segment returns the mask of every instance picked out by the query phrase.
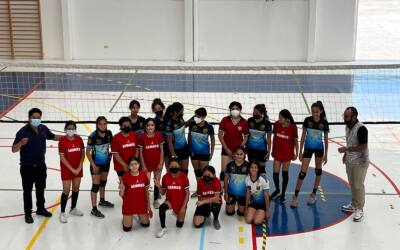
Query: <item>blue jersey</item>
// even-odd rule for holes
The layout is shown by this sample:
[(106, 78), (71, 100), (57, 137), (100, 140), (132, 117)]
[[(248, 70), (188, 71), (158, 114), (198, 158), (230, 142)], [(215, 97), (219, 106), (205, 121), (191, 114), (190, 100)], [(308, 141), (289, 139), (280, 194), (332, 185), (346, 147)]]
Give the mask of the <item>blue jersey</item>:
[(252, 117), (248, 119), (249, 131), (249, 135), (250, 133), (247, 143), (247, 148), (252, 149), (261, 150), (265, 151), (267, 149), (266, 146), (267, 145), (266, 140), (266, 134), (271, 133), (272, 133), (272, 128), (271, 124), (268, 119), (264, 119), (260, 122), (257, 122), (254, 117)]
[(268, 179), (262, 176), (258, 177), (258, 179), (257, 180), (253, 182), (250, 177), (251, 176), (247, 176), (246, 179), (246, 185), (248, 190), (250, 191), (251, 197), (250, 196), (251, 202), (258, 204), (265, 204), (265, 196), (264, 196), (267, 191), (268, 194), (269, 190), (269, 183)]
[(232, 161), (228, 163), (227, 168), (226, 174), (229, 179), (228, 188), (228, 194), (232, 195), (241, 196), (245, 196), (247, 191), (246, 187), (246, 183), (245, 179), (248, 174), (250, 165), (249, 162), (245, 161), (244, 162), (241, 166), (237, 166), (235, 162), (236, 161)]
[(168, 121), (166, 128), (166, 135), (173, 138), (173, 148), (176, 149), (180, 149), (186, 146), (187, 144), (186, 138), (185, 135), (185, 122), (182, 117), (177, 119), (179, 120), (174, 120), (172, 119)]
[(323, 145), (322, 135), (329, 132), (329, 125), (327, 120), (325, 119), (320, 119), (320, 121), (316, 122), (313, 120), (312, 116), (310, 116), (305, 119), (303, 123), (303, 127), (307, 132), (304, 147), (306, 149), (320, 150), (324, 150), (324, 143)]
[(89, 137), (88, 139), (87, 148), (92, 150), (92, 156), (93, 160), (96, 165), (100, 165), (109, 164), (111, 157), (110, 150), (110, 146), (113, 136), (111, 131), (107, 130), (104, 137), (101, 137), (98, 133), (96, 129)]
[(209, 138), (210, 136), (214, 136), (214, 129), (212, 125), (205, 121), (203, 126), (200, 126), (193, 121), (189, 123), (190, 139), (190, 148), (192, 153), (197, 154), (210, 154), (210, 149)]

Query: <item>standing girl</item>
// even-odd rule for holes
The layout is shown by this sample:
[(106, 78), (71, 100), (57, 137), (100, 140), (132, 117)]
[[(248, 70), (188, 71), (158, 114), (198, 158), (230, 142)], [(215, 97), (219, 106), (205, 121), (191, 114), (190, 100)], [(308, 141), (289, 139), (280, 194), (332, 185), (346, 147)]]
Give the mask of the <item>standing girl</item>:
[[(142, 168), (147, 174), (147, 178), (151, 181), (151, 173), (153, 172), (154, 179), (160, 179), (161, 173), (163, 167), (164, 161), (164, 157), (163, 148), (164, 140), (160, 132), (155, 130), (155, 122), (153, 118), (149, 118), (145, 120), (145, 132), (141, 135), (139, 139), (140, 157)], [(153, 205), (155, 209), (159, 209), (158, 197), (159, 199), (159, 191), (158, 187), (154, 187), (154, 200)]]
[(119, 194), (123, 200), (122, 208), (123, 220), (122, 225), (125, 232), (131, 231), (132, 227), (133, 215), (138, 215), (139, 220), (142, 227), (149, 227), (152, 214), (149, 201), (149, 191), (148, 193), (149, 181), (145, 172), (140, 170), (140, 166), (139, 159), (135, 158), (130, 158), (128, 161), (128, 172), (125, 173), (119, 186)]
[[(287, 200), (285, 194), (289, 180), (289, 173), (288, 173), (291, 161), (297, 159), (298, 153), (298, 136), (297, 127), (291, 114), (288, 110), (285, 109), (280, 111), (279, 116), (279, 120), (275, 122), (273, 130), (274, 137), (273, 142), (272, 156), (274, 157), (273, 174), (273, 179), (275, 187), (275, 191), (271, 194), (271, 199), (276, 199), (274, 198), (280, 197), (280, 202), (283, 203)], [(282, 186), (282, 191), (280, 190), (279, 177), (279, 173), (282, 165), (282, 177), (283, 181)]]
[(177, 217), (176, 225), (178, 228), (182, 228), (184, 223), (188, 200), (189, 200), (189, 182), (186, 174), (182, 172), (178, 161), (172, 158), (169, 162), (169, 172), (163, 176), (162, 181), (162, 185), (158, 179), (155, 180), (155, 184), (160, 190), (163, 195), (166, 194), (166, 198), (163, 204), (160, 205), (159, 210), (159, 215), (160, 219), (161, 229), (157, 234), (157, 237), (160, 238), (164, 236), (167, 232), (165, 223), (166, 219), (166, 210), (172, 209), (174, 213)]
[(144, 124), (145, 118), (141, 116), (138, 115), (138, 114), (140, 110), (140, 105), (139, 101), (135, 100), (132, 100), (129, 105), (129, 108), (131, 112), (130, 116), (127, 117), (130, 119), (132, 131), (136, 133), (137, 137), (138, 136), (144, 131)]
[(154, 120), (155, 122), (156, 130), (160, 132), (162, 135), (164, 139), (163, 149), (164, 153), (164, 160), (166, 168), (168, 167), (168, 161), (165, 159), (168, 159), (169, 155), (169, 151), (168, 147), (166, 131), (166, 127), (164, 123), (164, 116), (165, 106), (164, 104), (160, 98), (155, 98), (152, 103), (151, 108), (152, 106), (152, 110), (155, 114)]
[[(305, 118), (303, 125), (303, 129), (300, 146), (300, 154), (299, 159), (302, 163), (301, 166), (301, 170), (298, 177), (296, 185), (295, 194), (292, 200), (291, 207), (294, 208), (298, 206), (298, 197), (303, 181), (306, 176), (309, 165), (313, 154), (315, 154), (315, 177), (314, 186), (307, 203), (312, 206), (316, 201), (316, 193), (321, 180), (322, 172), (322, 165), (327, 164), (329, 126), (326, 116), (323, 104), (319, 101), (316, 102), (311, 105), (312, 116)], [(322, 135), (324, 135), (324, 140), (322, 140)], [(304, 152), (302, 151), (304, 146)]]
[(107, 119), (103, 116), (99, 116), (96, 120), (96, 130), (89, 136), (86, 151), (86, 155), (90, 163), (90, 170), (92, 177), (92, 185), (91, 194), (92, 208), (91, 215), (92, 215), (98, 218), (102, 218), (106, 217), (97, 209), (97, 194), (100, 189), (100, 200), (99, 205), (106, 207), (115, 207), (111, 202), (105, 200), (105, 189), (107, 181), (108, 174), (110, 166), (111, 157), (110, 150), (110, 146), (113, 136), (111, 131), (107, 129)]
[(261, 174), (259, 170), (260, 166), (257, 161), (253, 161), (250, 166), (249, 174), (246, 178), (247, 193), (246, 194), (246, 212), (245, 219), (248, 224), (254, 223), (256, 225), (261, 225), (264, 220), (268, 219), (270, 215), (269, 212), (269, 181), (261, 176)]
[[(208, 123), (205, 119), (207, 115), (207, 112), (205, 108), (200, 108), (195, 111), (195, 115), (189, 124), (189, 143), (191, 154), (191, 160), (194, 171), (197, 181), (201, 179), (203, 170), (209, 163), (212, 157), (214, 152), (215, 142), (214, 130), (213, 126)], [(196, 192), (191, 195), (192, 199), (197, 196)]]
[(61, 173), (61, 177), (63, 186), (63, 191), (61, 197), (61, 208), (60, 221), (63, 223), (67, 223), (68, 219), (65, 210), (68, 198), (72, 184), (72, 196), (71, 209), (69, 214), (77, 216), (83, 216), (82, 212), (76, 208), (78, 197), (80, 184), (83, 173), (82, 169), (85, 156), (84, 146), (82, 138), (76, 134), (76, 123), (73, 121), (68, 121), (65, 125), (66, 136), (61, 137), (58, 144), (59, 151), (60, 157)]

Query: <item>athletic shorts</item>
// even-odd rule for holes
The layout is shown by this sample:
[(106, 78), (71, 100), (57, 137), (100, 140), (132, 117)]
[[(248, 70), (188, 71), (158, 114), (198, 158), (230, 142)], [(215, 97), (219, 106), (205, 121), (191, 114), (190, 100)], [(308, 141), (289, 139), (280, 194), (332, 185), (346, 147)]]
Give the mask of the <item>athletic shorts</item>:
[[(110, 168), (110, 163), (106, 163), (108, 164), (97, 165), (100, 169), (100, 173), (108, 173)], [(90, 167), (90, 171), (91, 175), (95, 175), (93, 169), (91, 165)]]
[(238, 204), (240, 206), (245, 206), (246, 204), (246, 197), (244, 196), (240, 196), (232, 195), (228, 193), (228, 201), (225, 203), (228, 205), (233, 205)]
[(265, 211), (266, 209), (265, 204), (255, 203), (253, 202), (249, 204), (249, 207), (256, 209), (254, 210), (258, 210), (260, 209)]
[(266, 151), (264, 150), (251, 149), (247, 149), (248, 153), (248, 158), (250, 162), (255, 160), (261, 163), (261, 162), (265, 162), (265, 160), (264, 158), (266, 154)]
[(317, 149), (318, 150), (314, 149), (309, 149), (305, 148), (303, 154), (303, 158), (312, 158), (313, 154), (315, 154), (315, 157), (318, 158), (322, 158), (324, 155), (324, 149), (321, 150)]
[[(176, 156), (177, 154), (178, 160), (186, 160), (188, 159), (190, 154), (190, 150), (188, 145), (185, 145), (183, 148), (179, 149), (174, 149)], [(173, 156), (171, 156), (170, 159), (172, 159), (171, 157)]]
[(197, 206), (195, 212), (194, 216), (198, 216), (209, 217), (211, 213), (211, 207), (214, 206), (221, 206), (221, 204), (217, 203), (212, 203), (214, 204), (209, 203), (211, 204), (206, 204), (199, 206)]
[(194, 160), (205, 161), (209, 161), (210, 159), (210, 154), (192, 154), (191, 159)]

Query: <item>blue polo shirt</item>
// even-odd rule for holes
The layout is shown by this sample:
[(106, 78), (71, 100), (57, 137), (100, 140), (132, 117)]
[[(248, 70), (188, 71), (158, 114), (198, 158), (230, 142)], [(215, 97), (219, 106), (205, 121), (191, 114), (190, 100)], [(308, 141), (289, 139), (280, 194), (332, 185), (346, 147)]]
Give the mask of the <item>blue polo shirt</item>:
[(46, 139), (54, 139), (55, 135), (48, 129), (48, 127), (42, 124), (38, 126), (38, 134), (33, 130), (30, 124), (27, 124), (18, 131), (13, 144), (17, 144), (22, 138), (29, 138), (27, 144), (21, 147), (20, 152), (20, 162), (21, 166), (30, 165), (41, 165), (45, 164), (46, 143)]

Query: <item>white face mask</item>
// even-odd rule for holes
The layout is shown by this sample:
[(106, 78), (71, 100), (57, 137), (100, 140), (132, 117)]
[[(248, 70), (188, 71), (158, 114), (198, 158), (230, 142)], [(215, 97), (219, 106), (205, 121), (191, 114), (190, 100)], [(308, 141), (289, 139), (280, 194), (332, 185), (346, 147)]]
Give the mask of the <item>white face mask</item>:
[(240, 111), (235, 109), (234, 110), (230, 110), (232, 111), (230, 112), (233, 117), (239, 117), (240, 113)]
[(194, 122), (197, 124), (201, 123), (203, 120), (203, 119), (198, 117), (194, 117)]
[(75, 135), (76, 131), (77, 130), (66, 130), (66, 132), (67, 136), (72, 137)]

